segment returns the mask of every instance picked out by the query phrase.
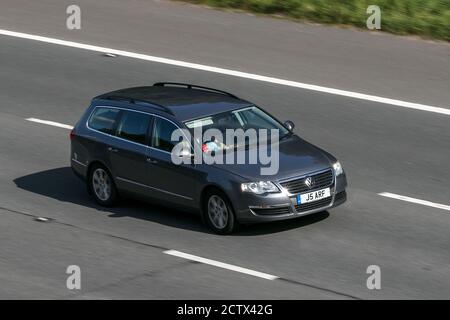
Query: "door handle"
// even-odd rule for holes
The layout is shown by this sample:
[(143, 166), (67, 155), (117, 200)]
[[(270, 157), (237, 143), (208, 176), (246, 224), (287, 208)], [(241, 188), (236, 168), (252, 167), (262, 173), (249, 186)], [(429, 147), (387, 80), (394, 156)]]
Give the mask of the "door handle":
[(108, 151), (110, 152), (117, 153), (118, 151), (118, 149), (112, 147), (108, 147)]
[(148, 158), (145, 160), (149, 163), (154, 164), (158, 163), (158, 161), (154, 159), (150, 158)]

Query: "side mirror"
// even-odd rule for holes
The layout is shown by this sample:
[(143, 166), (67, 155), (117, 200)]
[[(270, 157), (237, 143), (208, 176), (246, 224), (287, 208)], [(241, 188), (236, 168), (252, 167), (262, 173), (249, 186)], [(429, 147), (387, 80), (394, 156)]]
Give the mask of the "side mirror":
[(295, 126), (295, 125), (292, 121), (288, 120), (285, 123), (284, 121), (284, 126), (290, 131), (292, 132)]

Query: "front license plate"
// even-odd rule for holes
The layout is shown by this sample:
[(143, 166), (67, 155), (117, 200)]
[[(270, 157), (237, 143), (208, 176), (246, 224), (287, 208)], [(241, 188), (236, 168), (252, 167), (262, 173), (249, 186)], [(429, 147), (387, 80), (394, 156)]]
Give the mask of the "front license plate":
[(302, 204), (316, 201), (325, 198), (330, 197), (331, 193), (330, 192), (330, 188), (325, 188), (327, 189), (323, 189), (303, 194), (301, 194), (297, 195), (297, 204)]

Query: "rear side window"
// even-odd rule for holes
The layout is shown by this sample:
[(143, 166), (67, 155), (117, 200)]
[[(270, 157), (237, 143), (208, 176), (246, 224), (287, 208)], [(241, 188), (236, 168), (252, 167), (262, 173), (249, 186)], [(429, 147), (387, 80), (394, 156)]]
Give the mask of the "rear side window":
[(88, 123), (89, 127), (98, 131), (109, 134), (113, 134), (113, 132), (117, 117), (120, 111), (121, 110), (109, 108), (96, 108), (93, 113)]
[(117, 127), (116, 135), (121, 138), (126, 139), (130, 141), (142, 144), (145, 144), (147, 132), (151, 117), (150, 115), (142, 113), (129, 111), (123, 111), (121, 118)]
[(175, 141), (171, 141), (172, 132), (178, 128), (172, 123), (159, 117), (155, 117), (152, 136), (152, 141), (151, 146), (158, 149), (169, 152), (172, 152), (173, 147), (179, 142)]

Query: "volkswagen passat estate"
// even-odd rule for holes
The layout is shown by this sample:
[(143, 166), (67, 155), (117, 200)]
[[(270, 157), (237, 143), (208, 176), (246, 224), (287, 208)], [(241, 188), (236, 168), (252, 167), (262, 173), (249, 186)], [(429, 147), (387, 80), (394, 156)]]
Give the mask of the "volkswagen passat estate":
[[(207, 225), (215, 232), (221, 234), (231, 233), (240, 224), (288, 219), (323, 211), (346, 202), (346, 177), (342, 166), (332, 155), (302, 139), (293, 132), (294, 125), (291, 121), (281, 122), (254, 104), (223, 91), (189, 84), (171, 83), (157, 83), (152, 86), (123, 89), (103, 94), (94, 98), (90, 106), (71, 132), (71, 166), (76, 175), (85, 180), (89, 192), (100, 205), (111, 206), (120, 195), (137, 195), (183, 210), (199, 212)], [(242, 160), (253, 151), (261, 149), (261, 142), (265, 142), (276, 168), (268, 175), (261, 170), (267, 163), (251, 162), (239, 163), (227, 161), (214, 163), (194, 161), (190, 163), (174, 163), (173, 157), (193, 158), (197, 154), (215, 153), (222, 150)], [(277, 139), (259, 134), (255, 140), (245, 139), (243, 143), (218, 141), (216, 136), (204, 142), (194, 135), (199, 128), (204, 131), (211, 128), (217, 133), (233, 130), (265, 129), (278, 132)], [(174, 151), (178, 141), (173, 141), (172, 134), (179, 129), (184, 132), (193, 134), (188, 139), (188, 149), (184, 148)]]

